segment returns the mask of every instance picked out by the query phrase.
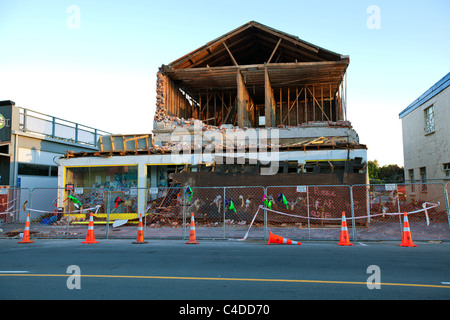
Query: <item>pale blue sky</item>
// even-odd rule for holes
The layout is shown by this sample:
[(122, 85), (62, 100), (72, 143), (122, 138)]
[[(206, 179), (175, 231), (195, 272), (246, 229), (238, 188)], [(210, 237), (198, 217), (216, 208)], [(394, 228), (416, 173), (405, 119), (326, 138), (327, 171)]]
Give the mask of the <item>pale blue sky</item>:
[[(0, 0), (0, 100), (13, 100), (19, 106), (60, 117), (115, 133), (151, 133), (155, 107), (155, 83), (158, 67), (167, 64), (212, 40), (252, 20), (297, 36), (304, 40), (338, 53), (351, 56), (348, 72), (348, 117), (359, 134), (361, 143), (367, 144), (369, 160), (378, 159), (381, 164), (396, 163), (403, 166), (401, 123), (397, 114), (450, 71), (450, 0), (415, 1), (355, 0), (330, 1), (259, 0), (204, 1), (146, 1), (42, 0), (38, 1)], [(369, 29), (366, 22), (374, 13), (366, 11), (371, 4), (379, 7), (380, 29)], [(73, 16), (73, 11), (67, 11), (72, 4), (79, 9), (79, 29), (70, 29), (67, 23)]]

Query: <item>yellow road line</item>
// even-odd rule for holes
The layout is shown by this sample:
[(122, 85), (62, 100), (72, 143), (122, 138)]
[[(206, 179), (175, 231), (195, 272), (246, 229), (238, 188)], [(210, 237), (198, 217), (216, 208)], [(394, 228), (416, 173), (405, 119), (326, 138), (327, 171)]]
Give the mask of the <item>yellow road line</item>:
[[(205, 277), (195, 277), (173, 276), (144, 276), (122, 275), (80, 275), (80, 277), (91, 278), (112, 278), (135, 279), (149, 279), (172, 280), (186, 280), (221, 281), (237, 281), (260, 282), (271, 282), (294, 283), (305, 283), (328, 284), (343, 284), (364, 285), (368, 284), (366, 282), (346, 281), (309, 280), (285, 279), (269, 279), (247, 278), (227, 278)], [(414, 287), (437, 288), (441, 288), (450, 289), (450, 285), (439, 285), (419, 284), (397, 283), (380, 283), (381, 286), (395, 286)], [(0, 277), (68, 277), (73, 275), (71, 274), (15, 274), (0, 274)]]

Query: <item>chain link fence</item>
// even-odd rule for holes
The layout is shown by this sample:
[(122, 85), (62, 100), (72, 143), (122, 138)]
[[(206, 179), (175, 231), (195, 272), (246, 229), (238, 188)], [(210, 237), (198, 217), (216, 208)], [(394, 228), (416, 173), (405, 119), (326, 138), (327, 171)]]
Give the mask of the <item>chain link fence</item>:
[(337, 186), (279, 186), (267, 188), (267, 197), (270, 202), (265, 204), (271, 207), (267, 212), (267, 228), (274, 233), (281, 236), (293, 239), (339, 239), (342, 216), (343, 211), (350, 218), (351, 196), (350, 187), (345, 185)]
[[(196, 233), (197, 237), (202, 238), (227, 239), (228, 238), (243, 238), (254, 216), (262, 202), (266, 190), (262, 187), (208, 187), (204, 188), (191, 188), (185, 193), (186, 199), (186, 217), (189, 224), (192, 213), (195, 217)], [(259, 220), (253, 225), (254, 229), (251, 238), (264, 238), (264, 230), (261, 230), (261, 224)]]
[(403, 215), (407, 211), (411, 230), (414, 239), (421, 240), (445, 240), (450, 239), (448, 212), (448, 203), (446, 198), (444, 185), (440, 183), (430, 183), (428, 184), (402, 184), (366, 185), (352, 186), (353, 198), (353, 208), (355, 217), (360, 217), (360, 220), (365, 222), (365, 228), (358, 228), (355, 230), (356, 238), (370, 240), (391, 240), (398, 239), (398, 234), (402, 231)]
[(0, 238), (20, 238), (28, 213), (30, 217), (30, 232), (32, 238), (72, 239), (85, 239), (90, 213), (94, 213), (95, 237), (101, 239), (136, 239), (139, 218), (138, 213), (142, 214), (144, 238), (153, 239), (188, 239), (191, 214), (195, 217), (196, 235), (198, 239), (228, 239), (232, 240), (267, 239), (270, 231), (278, 235), (295, 240), (339, 240), (342, 214), (345, 213), (351, 241), (376, 240), (400, 240), (402, 235), (403, 212), (408, 213), (412, 236), (416, 240), (450, 240), (449, 203), (450, 183), (401, 184), (302, 186), (200, 187), (152, 188), (145, 189), (133, 188), (112, 189), (98, 188), (74, 188), (70, 190), (51, 188), (38, 188), (31, 190), (23, 188), (0, 188)]

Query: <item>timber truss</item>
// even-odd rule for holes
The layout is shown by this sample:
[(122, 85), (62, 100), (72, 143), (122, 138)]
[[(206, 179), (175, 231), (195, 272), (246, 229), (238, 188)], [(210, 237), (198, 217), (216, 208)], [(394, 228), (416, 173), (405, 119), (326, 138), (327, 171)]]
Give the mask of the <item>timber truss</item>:
[(335, 53), (304, 41), (295, 36), (276, 30), (256, 22), (251, 21), (169, 64), (161, 67), (158, 76), (163, 88), (159, 108), (164, 111), (165, 115), (187, 119), (194, 118), (212, 126), (220, 126), (226, 124), (241, 127), (264, 127), (295, 126), (314, 121), (327, 121), (332, 122), (346, 120), (346, 71), (349, 64), (349, 57)]

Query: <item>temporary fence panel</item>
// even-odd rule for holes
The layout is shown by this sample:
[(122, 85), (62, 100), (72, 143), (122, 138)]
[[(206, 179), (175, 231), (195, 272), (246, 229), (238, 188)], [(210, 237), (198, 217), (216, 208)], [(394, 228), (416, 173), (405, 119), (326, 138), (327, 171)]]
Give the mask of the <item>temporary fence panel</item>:
[[(31, 191), (31, 201), (26, 209), (30, 213), (31, 223), (31, 230), (38, 231), (31, 235), (37, 238), (81, 238), (86, 236), (86, 231), (89, 219), (90, 212), (95, 212), (96, 208), (89, 203), (86, 203), (84, 198), (90, 192), (82, 188), (75, 188), (74, 190), (68, 191), (62, 188), (36, 188)], [(97, 235), (100, 237), (100, 230)]]
[[(186, 214), (186, 225), (189, 225), (191, 215), (194, 213), (196, 233), (197, 237), (201, 238), (224, 239), (239, 239), (243, 238), (259, 206), (264, 195), (264, 187), (197, 187), (195, 188), (188, 188), (185, 190), (186, 202), (185, 210)], [(252, 238), (264, 238), (264, 231), (252, 233)], [(257, 222), (254, 227), (261, 226)], [(185, 238), (190, 234), (186, 231)]]
[(264, 202), (265, 210), (267, 213), (267, 228), (274, 233), (291, 239), (338, 240), (340, 236), (340, 229), (342, 218), (342, 214), (344, 211), (347, 217), (351, 217), (351, 195), (349, 186), (342, 185), (338, 186), (329, 185), (325, 186), (277, 186), (267, 187), (267, 196)]
[[(409, 222), (413, 239), (420, 240), (445, 240), (450, 239), (450, 235), (448, 213), (448, 207), (445, 195), (445, 186), (441, 183), (429, 183), (425, 184), (405, 184), (403, 206), (401, 206), (401, 212), (409, 212)], [(402, 196), (400, 190), (398, 196)]]
[[(138, 202), (141, 191), (145, 193), (145, 190), (136, 188), (122, 188), (120, 189), (115, 189), (103, 190), (103, 194), (101, 197), (103, 203), (98, 203), (99, 207), (99, 213), (95, 216), (98, 226), (103, 225), (105, 228), (106, 238), (112, 238), (125, 237), (129, 228), (126, 227), (131, 226), (137, 226), (139, 209), (138, 211)], [(97, 200), (99, 199), (99, 194), (98, 190), (92, 190), (95, 191)], [(144, 193), (141, 197), (146, 198)]]
[[(261, 239), (266, 238), (264, 212), (262, 211), (258, 213), (255, 220), (253, 219), (258, 210), (259, 206), (262, 204), (262, 200), (265, 195), (265, 188), (256, 186), (254, 187), (228, 187), (224, 188), (225, 201), (223, 202), (224, 214), (224, 219), (223, 223), (224, 227), (224, 238), (233, 239), (243, 239), (247, 234), (247, 238), (252, 239)], [(251, 229), (251, 233), (246, 234), (250, 227)]]
[(0, 237), (10, 238), (11, 237), (18, 237), (23, 232), (26, 219), (27, 211), (26, 209), (30, 202), (30, 198), (31, 194), (29, 189), (25, 188), (0, 188)]
[[(97, 212), (94, 216), (94, 223), (96, 236), (113, 239), (116, 238), (129, 239), (136, 238), (139, 219), (139, 214), (142, 214), (144, 238), (182, 238), (182, 223), (183, 215), (182, 192), (182, 188), (120, 188), (114, 189), (92, 188), (80, 188), (74, 192), (74, 196), (86, 207), (93, 208), (98, 208)], [(78, 217), (79, 221), (74, 222), (74, 224), (87, 224), (88, 212), (85, 217)]]
[(25, 222), (26, 215), (23, 210), (24, 205), (28, 203), (30, 199), (30, 190), (25, 188), (11, 188), (0, 188), (0, 223), (4, 223), (6, 224), (21, 221)]
[(401, 239), (404, 212), (407, 212), (413, 238), (419, 240), (435, 240), (450, 239), (448, 212), (443, 184), (436, 183), (428, 184), (392, 184), (358, 185), (352, 186), (352, 206), (356, 222), (360, 220), (360, 227), (355, 230), (357, 239), (364, 240), (394, 240)]
[[(189, 229), (192, 215), (194, 217), (194, 221), (197, 238), (223, 238), (223, 201), (219, 200), (224, 198), (224, 188), (222, 187), (212, 188), (192, 187), (188, 187), (184, 189), (185, 205), (185, 225), (189, 231)], [(184, 239), (189, 238), (189, 232), (184, 232)]]
[(445, 184), (445, 193), (446, 199), (447, 213), (449, 221), (449, 225), (450, 223), (450, 182), (449, 182)]
[[(143, 213), (144, 238), (155, 238), (178, 239), (182, 239), (183, 235), (184, 209), (184, 192), (182, 188), (178, 187), (171, 188), (161, 187), (156, 188), (142, 189), (138, 189), (139, 199), (145, 199), (145, 205), (139, 213)], [(138, 218), (137, 220), (132, 221), (131, 228), (128, 232), (133, 234), (136, 239)]]

